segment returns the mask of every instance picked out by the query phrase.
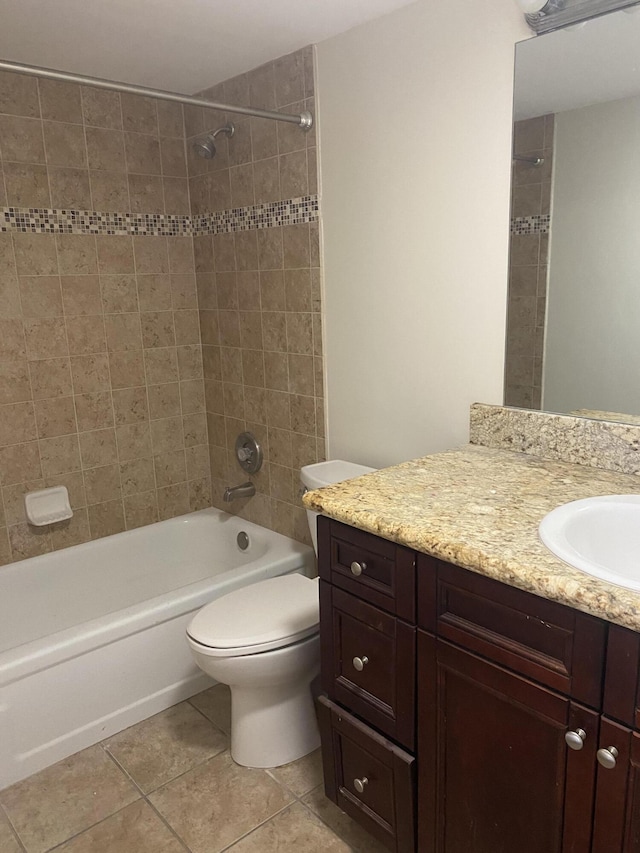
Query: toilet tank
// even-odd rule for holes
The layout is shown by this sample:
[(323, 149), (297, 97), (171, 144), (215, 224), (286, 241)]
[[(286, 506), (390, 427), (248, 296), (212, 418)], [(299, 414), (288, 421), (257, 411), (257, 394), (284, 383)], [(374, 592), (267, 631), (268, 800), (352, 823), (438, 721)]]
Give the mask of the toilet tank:
[[(302, 485), (308, 490), (312, 490), (361, 476), (368, 473), (372, 473), (376, 469), (342, 460), (330, 460), (302, 467), (300, 476)], [(307, 517), (314, 548), (317, 556), (317, 513), (307, 509)]]

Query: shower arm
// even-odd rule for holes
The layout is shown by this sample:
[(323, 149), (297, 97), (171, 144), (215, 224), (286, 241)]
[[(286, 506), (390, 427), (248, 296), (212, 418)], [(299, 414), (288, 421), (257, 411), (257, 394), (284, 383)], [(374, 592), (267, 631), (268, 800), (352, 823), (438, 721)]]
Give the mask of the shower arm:
[(250, 116), (295, 124), (305, 131), (310, 130), (313, 125), (313, 117), (307, 110), (299, 114), (291, 114), (214, 102), (204, 98), (184, 95), (152, 88), (87, 76), (9, 61), (0, 60), (0, 70), (71, 83), (102, 89), (121, 92), (208, 109)]

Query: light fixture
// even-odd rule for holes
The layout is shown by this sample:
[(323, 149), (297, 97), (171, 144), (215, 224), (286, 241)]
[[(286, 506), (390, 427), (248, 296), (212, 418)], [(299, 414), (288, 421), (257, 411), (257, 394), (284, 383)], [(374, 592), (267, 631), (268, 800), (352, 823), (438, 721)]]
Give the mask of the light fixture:
[(621, 9), (634, 10), (640, 8), (640, 0), (544, 0), (515, 0), (523, 11), (528, 23), (536, 33), (540, 34), (579, 23), (598, 16)]

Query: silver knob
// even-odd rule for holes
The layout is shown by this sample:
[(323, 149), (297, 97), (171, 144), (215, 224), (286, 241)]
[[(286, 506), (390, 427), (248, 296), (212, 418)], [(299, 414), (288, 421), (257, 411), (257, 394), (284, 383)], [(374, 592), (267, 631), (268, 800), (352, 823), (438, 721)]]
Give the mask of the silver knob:
[(354, 657), (352, 662), (353, 666), (358, 672), (362, 672), (365, 665), (369, 662), (367, 656), (363, 656), (361, 657)]
[(362, 779), (357, 779), (359, 778), (354, 779), (353, 783), (355, 790), (359, 793), (363, 793), (365, 788), (369, 781), (367, 777), (363, 777)]
[(360, 576), (366, 569), (366, 562), (359, 562), (353, 561), (350, 567), (352, 574), (356, 576)]
[(604, 768), (610, 770), (616, 768), (616, 759), (619, 755), (617, 748), (612, 746), (598, 750), (596, 755), (598, 763)]
[(574, 731), (569, 731), (565, 733), (565, 742), (570, 749), (577, 751), (581, 750), (586, 739), (586, 733), (583, 729), (579, 728)]

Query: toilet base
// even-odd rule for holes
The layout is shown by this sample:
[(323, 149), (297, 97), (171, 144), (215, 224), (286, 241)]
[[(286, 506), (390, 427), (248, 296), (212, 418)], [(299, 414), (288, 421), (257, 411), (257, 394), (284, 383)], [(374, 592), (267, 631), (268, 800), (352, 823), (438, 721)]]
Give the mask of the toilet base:
[(258, 768), (270, 768), (293, 762), (320, 747), (320, 736), (309, 683), (300, 687), (282, 688), (246, 689), (231, 686), (231, 755), (234, 761), (243, 766)]

